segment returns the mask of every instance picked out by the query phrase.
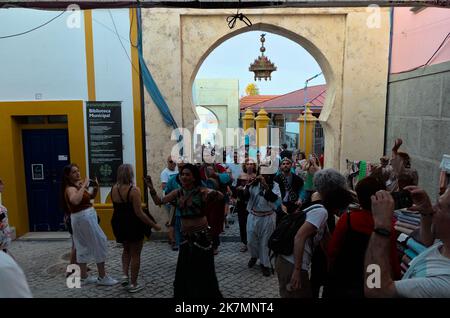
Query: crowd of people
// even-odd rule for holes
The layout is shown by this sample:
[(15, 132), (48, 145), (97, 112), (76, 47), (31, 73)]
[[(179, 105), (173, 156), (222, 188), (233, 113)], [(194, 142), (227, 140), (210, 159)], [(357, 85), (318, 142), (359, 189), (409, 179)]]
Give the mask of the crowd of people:
[[(291, 152), (285, 144), (277, 156), (251, 158), (248, 154), (241, 163), (236, 152), (223, 163), (187, 162), (182, 158), (176, 162), (171, 156), (167, 160), (167, 166), (160, 175), (161, 191), (157, 191), (150, 175), (144, 180), (154, 204), (165, 207), (167, 214), (170, 246), (178, 255), (174, 286), (174, 298), (222, 298), (215, 270), (214, 256), (219, 253), (220, 241), (228, 213), (237, 213), (241, 243), (240, 252), (249, 254), (247, 266), (252, 269), (258, 262), (262, 275), (266, 277), (276, 273), (279, 284), (279, 295), (283, 298), (440, 297), (450, 297), (450, 189), (441, 186), (439, 200), (433, 206), (427, 193), (418, 186), (418, 173), (412, 166), (410, 156), (399, 150), (403, 140), (397, 139), (393, 145), (391, 158), (382, 157), (378, 166), (368, 175), (358, 181), (353, 189), (344, 175), (333, 169), (323, 167), (323, 156), (312, 154), (307, 158), (303, 152)], [(81, 279), (83, 284), (115, 285), (119, 282), (106, 274), (105, 263), (107, 257), (106, 238), (98, 223), (97, 214), (90, 201), (98, 192), (98, 182), (81, 179), (78, 167), (72, 163), (64, 169), (62, 199), (72, 230), (74, 261), (81, 267)], [(137, 292), (143, 288), (138, 282), (141, 252), (145, 234), (150, 228), (161, 230), (160, 226), (141, 209), (141, 189), (135, 186), (133, 167), (124, 163), (118, 168), (117, 181), (110, 191), (114, 209), (111, 223), (116, 240), (123, 245), (122, 263), (123, 271), (122, 285), (130, 292)], [(397, 245), (398, 234), (394, 227), (394, 209), (406, 208), (420, 216), (421, 222), (416, 237), (427, 249), (412, 260), (407, 271), (401, 271)], [(273, 253), (268, 246), (275, 229), (290, 216), (296, 214), (304, 216), (292, 240), (293, 249), (285, 254)], [(98, 277), (88, 275), (86, 264), (93, 260), (97, 263)], [(370, 269), (378, 265), (380, 277), (373, 277)], [(5, 250), (9, 243), (5, 239), (1, 246)], [(410, 204), (399, 206), (405, 202), (409, 198)], [(266, 155), (272, 155), (269, 147)]]

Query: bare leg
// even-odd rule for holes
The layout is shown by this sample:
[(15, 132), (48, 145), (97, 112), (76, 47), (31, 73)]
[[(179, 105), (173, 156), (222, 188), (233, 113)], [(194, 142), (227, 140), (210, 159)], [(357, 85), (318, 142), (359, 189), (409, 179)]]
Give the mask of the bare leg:
[(78, 264), (80, 267), (80, 274), (82, 279), (84, 279), (88, 277), (87, 270), (87, 264), (85, 263), (78, 263)]
[[(71, 249), (69, 262), (71, 262), (68, 264), (77, 264), (76, 255), (76, 250), (72, 239), (72, 244)], [(73, 273), (66, 273), (66, 277), (68, 277), (74, 273), (74, 271), (71, 272)]]
[(76, 249), (73, 243), (73, 240), (72, 243), (70, 258), (70, 264), (75, 264), (77, 263), (76, 256)]
[(128, 242), (124, 242), (123, 245), (122, 262), (122, 266), (124, 275), (127, 277), (129, 276), (129, 270), (131, 258), (130, 253), (130, 245)]
[(100, 278), (104, 278), (106, 274), (105, 269), (105, 263), (103, 262), (99, 263), (97, 263), (97, 265), (98, 273)]
[(136, 242), (130, 243), (131, 266), (131, 284), (135, 286), (136, 286), (140, 267), (140, 261), (141, 253), (143, 245), (143, 241), (138, 241), (140, 242)]
[(175, 245), (175, 237), (174, 228), (173, 226), (169, 226), (168, 228), (168, 232), (169, 244), (174, 245)]

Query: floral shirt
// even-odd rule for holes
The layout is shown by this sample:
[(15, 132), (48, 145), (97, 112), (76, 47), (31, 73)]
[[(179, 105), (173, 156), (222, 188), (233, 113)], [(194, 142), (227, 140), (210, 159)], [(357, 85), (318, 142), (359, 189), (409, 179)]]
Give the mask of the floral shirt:
[(0, 250), (6, 249), (9, 247), (11, 240), (11, 231), (8, 222), (7, 208), (0, 204)]

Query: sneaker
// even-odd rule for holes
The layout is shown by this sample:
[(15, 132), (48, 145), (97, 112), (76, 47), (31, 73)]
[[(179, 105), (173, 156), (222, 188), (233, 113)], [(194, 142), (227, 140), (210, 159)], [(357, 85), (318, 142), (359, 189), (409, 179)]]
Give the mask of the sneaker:
[(256, 264), (257, 260), (257, 258), (250, 258), (249, 262), (248, 263), (248, 267), (251, 268)]
[(118, 283), (118, 281), (106, 275), (102, 278), (98, 277), (97, 280), (97, 285), (108, 286), (112, 286)]
[(121, 286), (125, 287), (129, 285), (129, 277), (127, 276), (122, 276), (121, 282)]
[(84, 285), (92, 284), (97, 282), (97, 278), (94, 276), (87, 276), (87, 277), (83, 279), (82, 277), (81, 280), (81, 284)]
[(263, 276), (266, 276), (267, 277), (271, 275), (270, 269), (269, 267), (261, 266)]
[(144, 289), (144, 287), (143, 286), (138, 284), (134, 285), (131, 284), (127, 290), (127, 291), (131, 293), (135, 293), (140, 291)]

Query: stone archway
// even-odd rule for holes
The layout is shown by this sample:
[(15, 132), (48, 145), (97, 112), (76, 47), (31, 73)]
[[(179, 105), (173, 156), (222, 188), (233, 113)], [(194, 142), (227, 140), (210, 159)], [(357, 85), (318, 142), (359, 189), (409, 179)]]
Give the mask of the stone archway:
[[(209, 46), (205, 52), (198, 58), (198, 62), (195, 68), (188, 71), (192, 73), (189, 83), (193, 83), (200, 68), (206, 58), (219, 46), (226, 41), (240, 34), (252, 31), (257, 31), (268, 32), (282, 36), (296, 43), (301, 46), (310, 53), (319, 65), (324, 75), (327, 85), (327, 95), (320, 119), (324, 128), (325, 140), (330, 139), (326, 147), (331, 149), (330, 154), (338, 157), (339, 153), (334, 146), (339, 142), (333, 138), (339, 135), (337, 133), (339, 130), (335, 121), (327, 121), (333, 108), (339, 107), (339, 105), (335, 105), (335, 97), (336, 87), (340, 86), (341, 82), (335, 79), (334, 71), (338, 71), (338, 69), (334, 70), (327, 58), (314, 42), (294, 32), (277, 25), (262, 23), (257, 23), (249, 27), (241, 28), (232, 32), (229, 32), (222, 37), (217, 39), (213, 44)], [(332, 158), (333, 162), (337, 159), (329, 155), (328, 158)], [(188, 118), (187, 123), (193, 119)], [(299, 88), (304, 83), (299, 83)], [(193, 108), (195, 109), (194, 103), (192, 103)], [(299, 116), (302, 109), (299, 109)], [(192, 100), (192, 94), (189, 99)]]
[[(376, 161), (383, 151), (388, 65), (389, 41), (389, 9), (380, 9), (380, 24), (370, 29), (367, 22), (372, 12), (366, 12), (365, 8), (291, 9), (249, 9), (244, 12), (254, 24), (251, 28), (244, 26), (230, 31), (225, 18), (232, 13), (228, 10), (162, 9), (143, 9), (144, 56), (154, 77), (169, 105), (179, 125), (192, 130), (196, 118), (191, 88), (200, 65), (212, 50), (228, 39), (238, 34), (254, 30), (268, 31), (288, 38), (301, 45), (316, 59), (323, 71), (328, 87), (326, 102), (320, 118), (325, 134), (325, 166), (345, 170), (345, 159)], [(162, 157), (156, 150), (167, 145), (171, 129), (162, 126), (159, 115), (148, 116), (149, 113), (155, 114), (153, 102), (146, 96), (146, 124), (148, 135), (152, 138), (147, 138), (147, 155), (150, 171), (157, 166), (158, 158)], [(164, 134), (168, 137), (165, 141), (156, 141), (156, 136), (164, 140)]]

